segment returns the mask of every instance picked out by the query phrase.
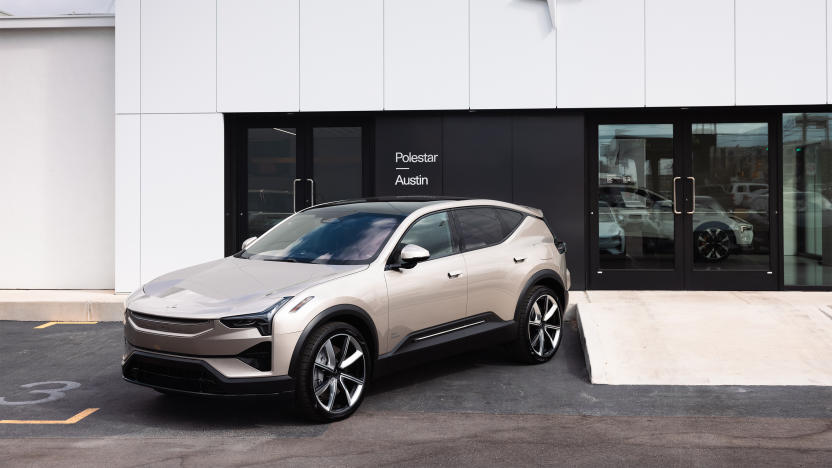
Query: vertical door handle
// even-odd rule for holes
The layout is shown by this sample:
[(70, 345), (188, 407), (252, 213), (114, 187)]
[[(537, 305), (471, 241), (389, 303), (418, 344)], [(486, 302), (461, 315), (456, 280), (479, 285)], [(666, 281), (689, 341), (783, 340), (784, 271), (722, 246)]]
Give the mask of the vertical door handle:
[(461, 271), (455, 270), (457, 271), (452, 271), (447, 273), (448, 278), (451, 279), (457, 278), (461, 275)]
[(676, 182), (682, 178), (680, 177), (674, 177), (673, 180), (673, 213), (679, 215), (683, 213), (677, 209), (677, 192), (676, 188), (677, 186)]
[(696, 204), (695, 200), (696, 196), (696, 184), (695, 177), (688, 177), (686, 178), (692, 182), (692, 207), (691, 211), (685, 212), (688, 214), (695, 214)]
[(296, 188), (297, 182), (301, 181), (302, 179), (297, 178), (293, 180), (292, 187), (292, 195), (293, 209), (293, 213), (297, 212), (296, 205)]
[(310, 181), (310, 187), (311, 205), (314, 206), (315, 204), (315, 199), (314, 184), (314, 180), (309, 178), (305, 180)]

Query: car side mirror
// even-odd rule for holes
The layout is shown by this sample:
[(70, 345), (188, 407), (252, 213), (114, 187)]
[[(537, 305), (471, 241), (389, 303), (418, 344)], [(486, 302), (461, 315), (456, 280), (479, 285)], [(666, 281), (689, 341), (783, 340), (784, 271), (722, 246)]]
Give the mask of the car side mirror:
[(427, 260), (430, 256), (429, 250), (414, 244), (406, 244), (401, 250), (399, 257), (399, 267), (407, 269), (413, 268), (418, 263)]
[(256, 236), (252, 237), (251, 237), (243, 241), (242, 246), (242, 250), (246, 250), (257, 238)]

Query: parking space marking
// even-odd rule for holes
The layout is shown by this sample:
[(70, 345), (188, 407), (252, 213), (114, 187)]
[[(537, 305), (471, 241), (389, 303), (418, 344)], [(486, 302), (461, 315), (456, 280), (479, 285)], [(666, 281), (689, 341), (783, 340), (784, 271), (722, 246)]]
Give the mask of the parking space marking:
[(41, 329), (53, 326), (54, 325), (84, 325), (97, 324), (97, 321), (53, 321), (51, 322), (47, 322), (37, 326), (33, 328), (37, 329)]
[(65, 420), (0, 420), (0, 424), (40, 424), (63, 425), (75, 424), (98, 410), (100, 408), (88, 408)]

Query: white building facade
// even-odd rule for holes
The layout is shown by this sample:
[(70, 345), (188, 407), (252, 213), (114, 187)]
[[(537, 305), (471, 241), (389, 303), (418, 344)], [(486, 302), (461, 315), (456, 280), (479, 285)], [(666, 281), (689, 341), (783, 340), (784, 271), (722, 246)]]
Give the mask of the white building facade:
[[(72, 282), (15, 282), (10, 275), (1, 279), (0, 287), (52, 287), (109, 288), (126, 293), (164, 272), (231, 254), (244, 236), (257, 234), (286, 215), (312, 203), (340, 197), (410, 194), (486, 196), (543, 207), (554, 231), (568, 242), (576, 288), (810, 289), (832, 287), (824, 247), (825, 229), (832, 224), (830, 144), (832, 0), (117, 0), (114, 39), (114, 157), (96, 168), (113, 169), (112, 195), (96, 207), (113, 212), (111, 225), (99, 228), (101, 249), (111, 248), (112, 280), (101, 277), (102, 271), (61, 270)], [(434, 166), (399, 168), (396, 154), (437, 154)], [(397, 183), (398, 169), (412, 170), (414, 184)], [(8, 256), (11, 272), (28, 260)], [(69, 249), (84, 250), (78, 239)]]

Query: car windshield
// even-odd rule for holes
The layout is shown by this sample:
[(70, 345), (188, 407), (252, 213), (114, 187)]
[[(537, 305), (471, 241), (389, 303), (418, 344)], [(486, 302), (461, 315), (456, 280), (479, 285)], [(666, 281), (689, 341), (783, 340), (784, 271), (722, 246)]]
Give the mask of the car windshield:
[(243, 258), (259, 260), (331, 264), (363, 264), (371, 262), (405, 216), (401, 214), (381, 213), (360, 210), (353, 206), (332, 206), (312, 209), (298, 213), (288, 218), (266, 233), (247, 249), (237, 256)]

